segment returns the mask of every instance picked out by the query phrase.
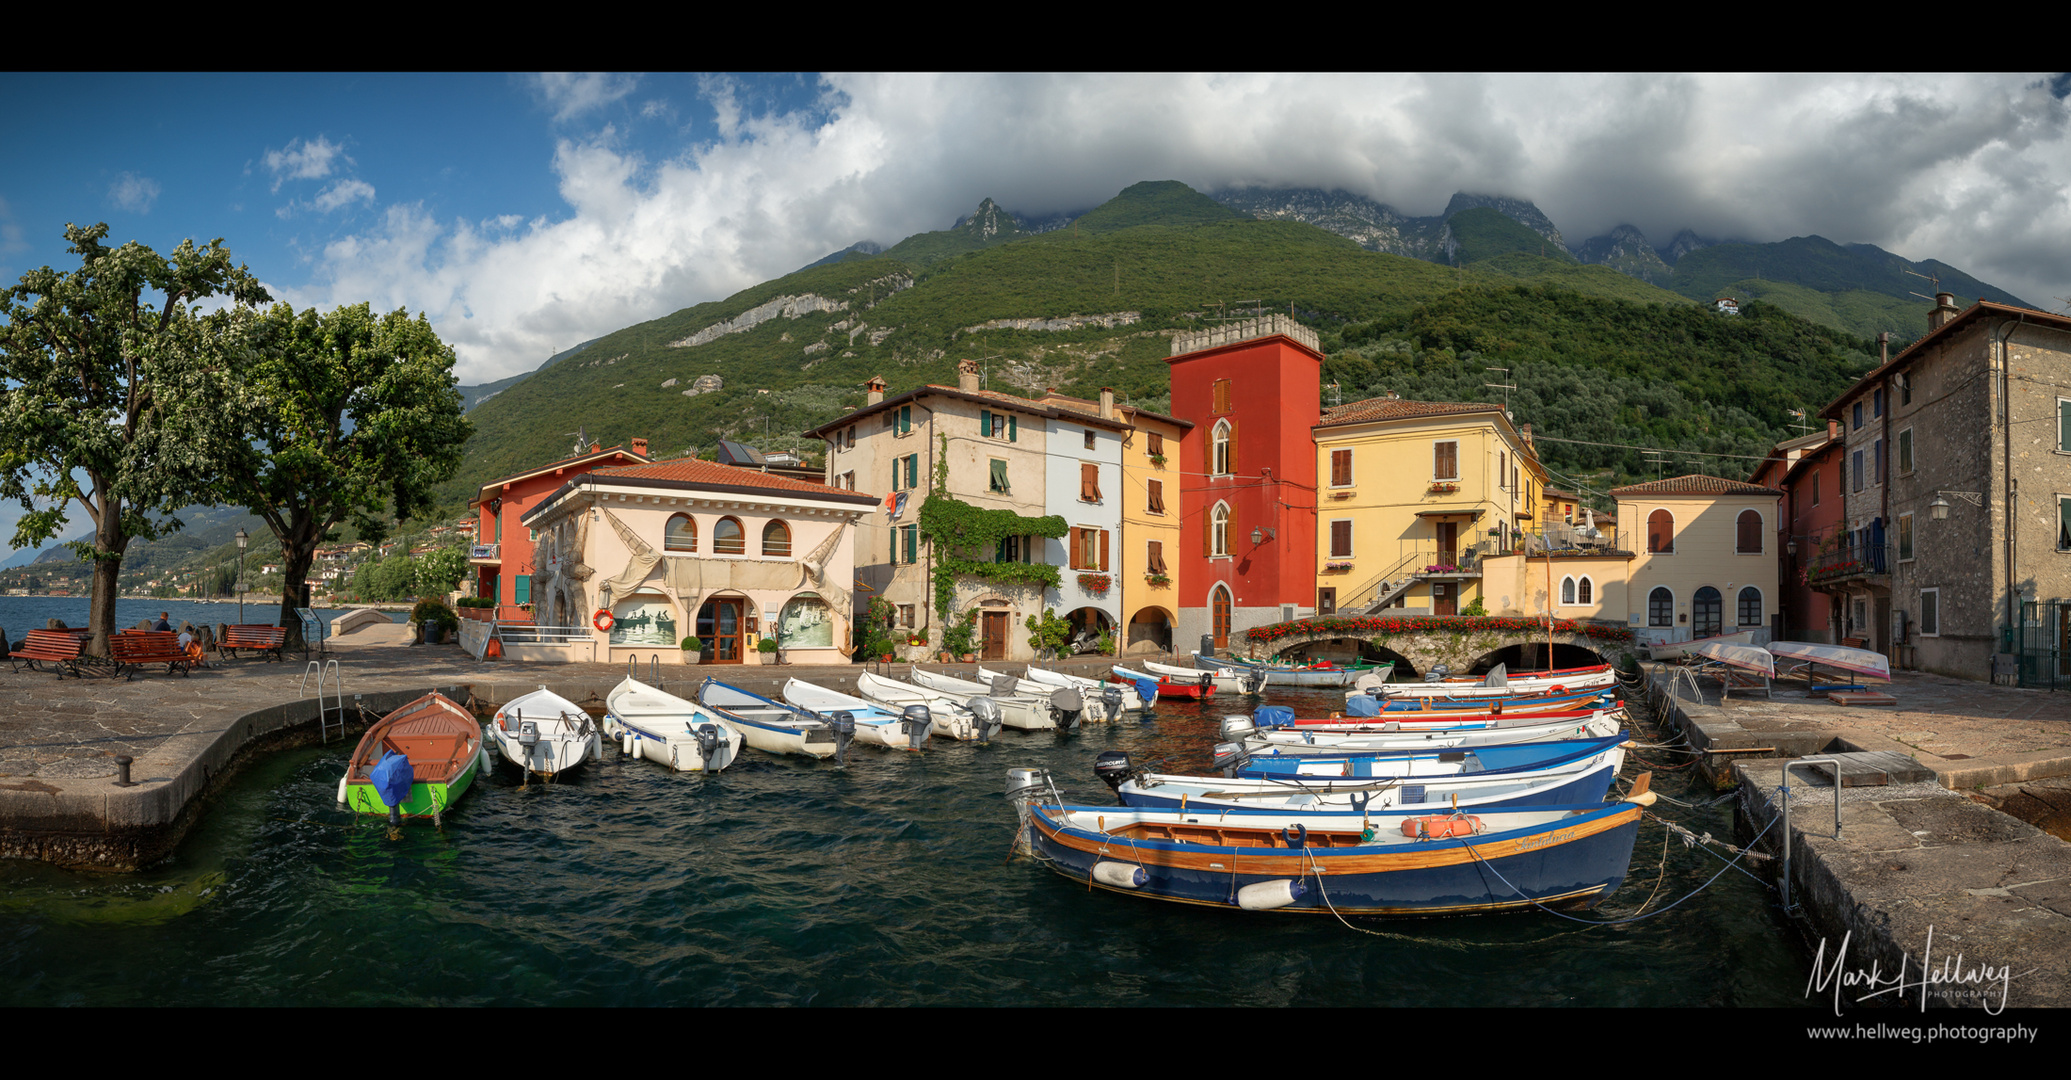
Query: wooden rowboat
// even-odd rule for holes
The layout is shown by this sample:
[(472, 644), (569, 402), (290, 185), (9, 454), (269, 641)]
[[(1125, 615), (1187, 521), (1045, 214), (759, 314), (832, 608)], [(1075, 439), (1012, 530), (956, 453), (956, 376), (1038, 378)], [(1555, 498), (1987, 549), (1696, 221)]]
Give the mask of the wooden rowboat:
[[(436, 823), (474, 781), (485, 759), (485, 742), (480, 724), (467, 710), (435, 691), (398, 708), (370, 727), (353, 753), (338, 792), (338, 801), (358, 813), (388, 817), (392, 824), (406, 818), (431, 818)], [(393, 757), (401, 761), (383, 766)]]

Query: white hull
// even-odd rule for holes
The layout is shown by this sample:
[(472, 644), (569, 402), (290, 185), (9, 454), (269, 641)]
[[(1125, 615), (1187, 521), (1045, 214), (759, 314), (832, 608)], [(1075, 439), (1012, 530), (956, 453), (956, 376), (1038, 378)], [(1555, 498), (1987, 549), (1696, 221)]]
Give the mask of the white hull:
[[(1150, 774), (1123, 784), (1118, 794), (1136, 793), (1166, 799), (1186, 798), (1189, 804), (1215, 808), (1337, 811), (1384, 810), (1413, 806), (1449, 807), (1455, 795), (1459, 809), (1518, 801), (1571, 784), (1605, 768), (1615, 776), (1625, 760), (1623, 745), (1580, 760), (1533, 772), (1456, 775), (1430, 779), (1423, 784), (1407, 785), (1400, 780), (1363, 778), (1337, 779), (1326, 777), (1271, 778), (1215, 777)], [(1411, 795), (1419, 801), (1404, 802)]]
[(920, 687), (864, 672), (858, 676), (858, 692), (865, 699), (896, 713), (911, 705), (924, 705), (930, 709), (934, 733), (962, 741), (975, 741), (978, 737), (975, 723), (967, 707), (959, 699)]
[[(601, 757), (601, 730), (581, 707), (544, 689), (511, 700), (496, 712), (487, 728), (489, 736), (505, 759), (535, 775), (552, 776), (582, 764), (593, 757)], [(534, 726), (537, 738), (529, 750), (524, 744), (523, 724)]]
[(910, 671), (910, 680), (924, 688), (943, 693), (967, 703), (972, 697), (989, 697), (1001, 709), (1001, 719), (1005, 726), (1025, 730), (1053, 730), (1056, 725), (1050, 714), (1048, 701), (1018, 694), (1004, 697), (993, 697), (985, 685), (939, 674), (916, 667)]
[(837, 756), (837, 745), (830, 726), (821, 721), (802, 717), (792, 709), (775, 706), (719, 684), (708, 678), (700, 687), (698, 704), (721, 722), (740, 733), (749, 746), (767, 753), (826, 758)]
[[(745, 743), (737, 732), (691, 702), (627, 677), (607, 697), (607, 715), (603, 724), (604, 734), (624, 747), (630, 734), (633, 755), (682, 771), (719, 771), (736, 761)], [(709, 723), (719, 735), (719, 744), (707, 761), (695, 729)]]
[(1463, 748), (1608, 737), (1620, 731), (1625, 714), (1622, 710), (1598, 713), (1588, 720), (1571, 720), (1556, 724), (1537, 724), (1463, 730), (1338, 733), (1273, 729), (1245, 734), (1243, 742), (1250, 751), (1289, 754), (1339, 755), (1369, 751)]
[(1142, 660), (1141, 665), (1146, 673), (1179, 682), (1196, 683), (1205, 675), (1209, 677), (1218, 694), (1246, 694), (1247, 675), (1237, 668), (1204, 669), (1181, 667)]
[(889, 713), (864, 699), (830, 690), (793, 678), (785, 684), (781, 694), (786, 701), (825, 716), (838, 712), (849, 712), (856, 722), (854, 742), (901, 750), (911, 749), (901, 716), (896, 713)]
[[(1109, 686), (1119, 687), (1122, 691), (1121, 712), (1142, 712), (1149, 707), (1133, 685), (1124, 683), (1107, 683), (1100, 680), (1040, 668), (1030, 665), (1021, 680), (1032, 682), (1051, 690), (1070, 687), (1080, 690), (1086, 709), (1081, 719), (1089, 723), (1108, 719), (1100, 703), (1101, 692)], [(995, 673), (980, 667), (980, 674), (989, 677)]]
[[(1510, 677), (1504, 686), (1484, 686), (1477, 682), (1385, 683), (1385, 696), (1390, 699), (1426, 697), (1474, 698), (1548, 694), (1560, 686), (1570, 691), (1615, 686), (1616, 672), (1608, 669), (1602, 672), (1581, 674), (1571, 677)], [(1348, 693), (1348, 697), (1365, 692), (1356, 690)]]

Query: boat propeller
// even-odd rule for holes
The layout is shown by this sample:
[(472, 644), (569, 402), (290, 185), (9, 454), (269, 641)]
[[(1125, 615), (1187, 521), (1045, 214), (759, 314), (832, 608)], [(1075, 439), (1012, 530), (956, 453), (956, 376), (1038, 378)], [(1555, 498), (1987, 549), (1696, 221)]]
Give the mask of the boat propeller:
[(1122, 687), (1114, 684), (1107, 684), (1102, 687), (1101, 694), (1101, 700), (1107, 719), (1112, 722), (1120, 713), (1123, 701)]
[(932, 727), (931, 711), (928, 706), (920, 704), (904, 706), (901, 715), (901, 723), (908, 740), (909, 750), (922, 751)]
[(1061, 730), (1077, 730), (1084, 708), (1083, 695), (1077, 687), (1061, 687), (1050, 694), (1050, 703), (1053, 720)]
[(835, 738), (837, 763), (845, 767), (846, 761), (846, 750), (854, 735), (856, 724), (853, 714), (847, 711), (837, 711), (826, 717), (827, 721), (834, 730)]

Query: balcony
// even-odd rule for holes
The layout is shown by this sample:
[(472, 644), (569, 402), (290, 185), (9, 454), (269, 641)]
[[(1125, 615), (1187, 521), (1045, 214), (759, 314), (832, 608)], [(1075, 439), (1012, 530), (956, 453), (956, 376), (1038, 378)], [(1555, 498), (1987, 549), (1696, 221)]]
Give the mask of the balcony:
[(1805, 583), (1817, 586), (1843, 581), (1850, 581), (1888, 573), (1891, 544), (1857, 544), (1841, 545), (1829, 550), (1815, 553), (1806, 565)]
[(469, 549), (469, 562), (491, 564), (500, 564), (500, 543), (472, 545)]

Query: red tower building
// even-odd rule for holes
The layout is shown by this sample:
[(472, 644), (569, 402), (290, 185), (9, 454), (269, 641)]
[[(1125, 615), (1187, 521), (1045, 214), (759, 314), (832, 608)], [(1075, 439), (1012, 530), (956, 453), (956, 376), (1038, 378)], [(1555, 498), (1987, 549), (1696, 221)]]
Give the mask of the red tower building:
[(1277, 315), (1175, 337), (1171, 359), (1171, 415), (1195, 422), (1182, 441), (1182, 529), (1177, 648), (1187, 648), (1210, 634), (1217, 649), (1243, 649), (1243, 629), (1315, 614), (1316, 455), (1310, 430), (1320, 419), (1319, 383), (1323, 359), (1315, 333), (1286, 316)]

